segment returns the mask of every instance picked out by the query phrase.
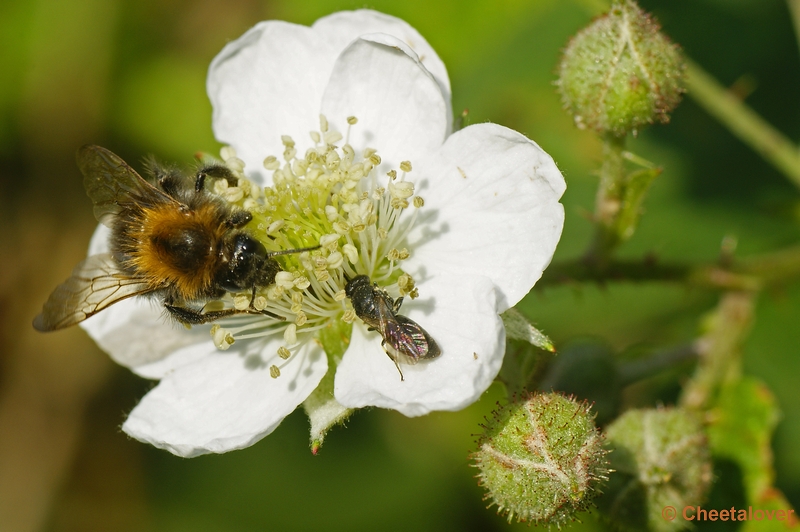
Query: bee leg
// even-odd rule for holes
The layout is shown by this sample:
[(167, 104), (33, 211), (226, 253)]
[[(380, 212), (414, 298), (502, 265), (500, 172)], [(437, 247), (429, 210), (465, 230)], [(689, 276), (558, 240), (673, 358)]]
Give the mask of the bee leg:
[(158, 168), (154, 170), (154, 174), (157, 180), (159, 187), (171, 197), (178, 198), (182, 189), (182, 176), (177, 170), (167, 170)]
[(228, 182), (229, 186), (238, 186), (238, 178), (227, 167), (220, 164), (210, 164), (199, 169), (196, 175), (195, 186), (195, 191), (200, 192), (204, 189), (205, 181), (207, 177), (218, 179), (224, 179)]
[(280, 321), (284, 321), (287, 319), (285, 317), (273, 313), (264, 309), (260, 310), (254, 306), (254, 302), (256, 295), (256, 287), (253, 285), (249, 309), (240, 312), (244, 313), (265, 315)]
[(265, 310), (258, 310), (254, 308), (250, 308), (243, 310), (239, 310), (234, 308), (203, 312), (202, 310), (179, 306), (165, 302), (164, 307), (171, 315), (175, 319), (185, 325), (197, 325), (209, 323), (224, 318), (244, 314), (250, 314), (265, 315), (280, 321), (285, 321), (285, 317), (277, 315)]
[(404, 299), (403, 296), (399, 296), (393, 303), (393, 311), (394, 313), (398, 313), (402, 304)]
[(179, 306), (173, 304), (165, 301), (164, 306), (171, 316), (180, 322), (185, 325), (196, 325), (203, 324), (233, 315), (240, 312), (236, 309), (224, 309), (219, 311), (203, 312), (197, 309)]
[(233, 212), (229, 218), (225, 220), (225, 224), (230, 227), (234, 228), (238, 228), (242, 227), (248, 223), (252, 220), (252, 214), (245, 210), (238, 210)]
[(386, 348), (385, 344), (387, 343), (384, 339), (381, 343), (381, 346), (384, 350), (388, 357), (392, 360), (401, 376), (401, 382), (404, 381), (404, 376), (402, 371), (399, 365), (397, 358), (390, 353)]

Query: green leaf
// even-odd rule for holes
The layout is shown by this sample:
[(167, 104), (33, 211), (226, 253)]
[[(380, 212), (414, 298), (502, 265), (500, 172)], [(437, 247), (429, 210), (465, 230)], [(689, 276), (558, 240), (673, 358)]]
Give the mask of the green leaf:
[(623, 242), (629, 239), (634, 233), (642, 213), (642, 206), (648, 190), (654, 179), (663, 172), (661, 168), (648, 168), (631, 172), (627, 177), (624, 191), (622, 204), (616, 222), (616, 229), (618, 234), (618, 238)]
[(352, 330), (352, 324), (348, 324), (341, 320), (334, 320), (325, 328), (320, 330), (319, 340), (328, 358), (328, 370), (318, 386), (304, 402), (303, 406), (309, 418), (310, 426), (310, 438), (312, 451), (315, 455), (322, 444), (327, 433), (331, 428), (344, 422), (354, 410), (345, 407), (336, 401), (333, 393), (335, 373), (339, 363), (349, 344)]
[(505, 327), (507, 340), (506, 345), (506, 352), (500, 372), (497, 379), (505, 385), (508, 396), (511, 397), (525, 390), (537, 388), (534, 381), (542, 368), (543, 357), (541, 350), (553, 353), (555, 348), (551, 340), (539, 330), (535, 328), (523, 314), (513, 307), (500, 315)]
[(518, 340), (525, 341), (539, 348), (552, 353), (556, 351), (554, 344), (546, 335), (534, 327), (527, 318), (520, 312), (514, 308), (511, 308), (500, 315), (505, 327), (507, 338), (514, 340)]
[[(708, 413), (712, 421), (708, 429), (709, 440), (712, 452), (715, 456), (732, 460), (741, 468), (748, 505), (763, 511), (791, 511), (791, 506), (782, 493), (773, 486), (775, 476), (770, 442), (775, 428), (781, 416), (777, 403), (772, 393), (763, 382), (751, 377), (744, 377), (723, 387), (715, 404)], [(788, 521), (769, 520), (765, 518), (759, 521), (750, 520), (739, 530), (764, 532), (787, 530)]]

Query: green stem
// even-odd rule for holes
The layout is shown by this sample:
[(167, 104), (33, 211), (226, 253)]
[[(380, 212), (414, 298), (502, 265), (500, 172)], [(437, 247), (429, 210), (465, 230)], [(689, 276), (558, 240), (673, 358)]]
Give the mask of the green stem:
[(687, 59), (687, 82), (688, 94), (708, 112), (732, 131), (735, 135), (788, 177), (796, 186), (800, 187), (800, 152), (792, 142), (727, 90), (697, 64)]
[(603, 161), (600, 171), (600, 179), (597, 193), (594, 217), (595, 227), (595, 236), (586, 257), (587, 261), (595, 264), (602, 268), (610, 259), (611, 254), (621, 241), (617, 228), (617, 219), (620, 213), (625, 193), (625, 161), (624, 152), (626, 136), (605, 135), (603, 139)]
[(714, 289), (751, 291), (790, 280), (800, 278), (800, 246), (795, 246), (772, 253), (741, 259), (726, 267), (713, 263), (699, 263), (695, 264), (659, 261), (652, 257), (641, 259), (611, 259), (600, 268), (594, 263), (583, 259), (555, 262), (548, 267), (537, 284), (538, 288), (566, 284), (586, 282), (604, 283), (611, 282), (667, 282), (687, 284)]
[(700, 411), (705, 410), (714, 403), (722, 384), (740, 378), (741, 349), (751, 327), (755, 303), (753, 294), (745, 292), (730, 292), (723, 295), (715, 312), (706, 322), (708, 327), (706, 334), (698, 341), (700, 361), (692, 379), (685, 384), (680, 400), (681, 406)]
[[(550, 286), (588, 282), (603, 284), (609, 282), (660, 282), (688, 284), (708, 288), (730, 290), (757, 290), (763, 285), (758, 278), (724, 269), (714, 264), (700, 264), (696, 265), (665, 262), (657, 262), (649, 258), (642, 260), (610, 260), (600, 267), (583, 259), (553, 263), (547, 269), (537, 284), (537, 288), (544, 288)], [(800, 265), (798, 265), (793, 276), (800, 276)]]
[(794, 28), (796, 37), (798, 41), (798, 46), (800, 49), (800, 0), (787, 0), (788, 7), (790, 11), (792, 18)]

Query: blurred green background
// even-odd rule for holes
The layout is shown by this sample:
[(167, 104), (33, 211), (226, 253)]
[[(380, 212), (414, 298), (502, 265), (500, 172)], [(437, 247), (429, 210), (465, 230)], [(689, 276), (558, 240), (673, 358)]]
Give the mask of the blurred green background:
[[(600, 142), (590, 133), (576, 130), (561, 107), (552, 82), (561, 49), (591, 18), (594, 2), (587, 0), (422, 1), (278, 0), (4, 0), (0, 5), (0, 346), (0, 531), (96, 531), (417, 530), (507, 530), (526, 526), (508, 524), (484, 503), (467, 458), (480, 423), (503, 395), (496, 386), (467, 411), (409, 419), (390, 411), (364, 410), (330, 434), (319, 456), (310, 455), (305, 416), (296, 411), (269, 437), (247, 450), (186, 460), (128, 439), (119, 429), (126, 413), (152, 385), (111, 363), (79, 329), (39, 336), (29, 324), (49, 292), (83, 256), (95, 224), (74, 160), (75, 149), (86, 143), (101, 144), (135, 164), (150, 152), (167, 161), (189, 164), (197, 150), (216, 152), (204, 82), (208, 64), (221, 47), (260, 20), (272, 18), (306, 24), (337, 10), (370, 7), (404, 18), (426, 37), (450, 69), (455, 113), (469, 108), (469, 122), (494, 121), (528, 134), (555, 158), (567, 180), (565, 231), (555, 260), (579, 256), (589, 241)], [(674, 260), (714, 260), (726, 235), (737, 236), (739, 256), (768, 251), (799, 242), (800, 203), (797, 189), (687, 98), (668, 125), (648, 129), (632, 142), (631, 149), (666, 168), (653, 187), (639, 231), (619, 252), (624, 256), (654, 255)], [(657, 15), (667, 33), (692, 57), (789, 137), (800, 140), (800, 56), (789, 13), (783, 0), (643, 0), (641, 6)], [(620, 353), (684, 343), (696, 337), (698, 320), (717, 303), (717, 294), (675, 285), (613, 285), (535, 289), (522, 306), (562, 349), (591, 338)], [(795, 281), (761, 296), (746, 350), (745, 371), (765, 380), (778, 397), (784, 416), (773, 442), (778, 487), (800, 508), (800, 283)], [(674, 399), (684, 371), (626, 391), (626, 406)], [(576, 530), (606, 530), (588, 513)]]

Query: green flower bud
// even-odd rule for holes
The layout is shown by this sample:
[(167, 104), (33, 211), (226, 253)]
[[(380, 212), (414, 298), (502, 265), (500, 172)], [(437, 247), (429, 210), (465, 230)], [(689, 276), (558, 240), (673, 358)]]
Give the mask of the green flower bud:
[(668, 122), (670, 113), (680, 101), (683, 92), (684, 72), (685, 67), (679, 48), (660, 32), (658, 23), (632, 0), (621, 0), (613, 5), (610, 11), (574, 36), (565, 50), (560, 64), (558, 85), (565, 108), (570, 112), (579, 128), (590, 128), (599, 132), (620, 136), (654, 122)]
[(668, 520), (663, 517), (665, 508), (671, 507), (679, 512), (687, 505), (697, 505), (703, 502), (712, 479), (712, 469), (706, 437), (697, 418), (684, 409), (629, 410), (606, 429), (607, 447), (612, 448), (611, 467), (614, 471), (602, 497), (597, 502), (601, 511), (619, 530), (666, 532), (685, 529), (688, 522), (681, 519)]
[(519, 521), (558, 526), (574, 518), (575, 513), (586, 509), (597, 490), (599, 481), (607, 479), (607, 461), (602, 438), (595, 426), (589, 405), (555, 393), (542, 394), (527, 394), (498, 409), (483, 427), (484, 433), (478, 442), (479, 448), (472, 456), (479, 471), (480, 484), (488, 490), (485, 499), (498, 506), (498, 512), (507, 514), (509, 522), (515, 517)]

